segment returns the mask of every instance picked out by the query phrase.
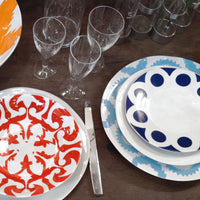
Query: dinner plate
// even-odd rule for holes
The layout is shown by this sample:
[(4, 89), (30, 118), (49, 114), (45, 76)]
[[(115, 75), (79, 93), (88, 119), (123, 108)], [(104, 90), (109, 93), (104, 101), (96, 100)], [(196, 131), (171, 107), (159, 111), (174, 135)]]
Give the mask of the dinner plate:
[(87, 132), (82, 121), (69, 105), (57, 97), (46, 92), (30, 88), (11, 88), (0, 92), (1, 130), (2, 135), (0, 139), (1, 145), (1, 161), (0, 165), (1, 171), (1, 183), (0, 192), (3, 199), (31, 199), (63, 199), (77, 185), (85, 170), (87, 165), (89, 154), (89, 141), (87, 136)]
[(156, 68), (160, 70), (160, 66), (156, 66), (154, 67), (149, 67), (142, 70), (140, 70), (129, 77), (122, 85), (119, 89), (118, 92), (116, 99), (115, 108), (117, 122), (121, 131), (123, 135), (129, 143), (139, 151), (150, 158), (163, 163), (168, 164), (180, 166), (183, 165), (188, 165), (195, 164), (200, 162), (200, 151), (183, 153), (172, 151), (167, 151), (163, 149), (159, 148), (156, 147), (148, 143), (134, 131), (127, 120), (126, 115), (126, 100), (127, 92), (129, 91), (130, 87), (134, 81), (138, 79), (138, 75), (139, 76)]
[(129, 123), (134, 130), (133, 134), (137, 133), (142, 138), (146, 141), (155, 146), (169, 151), (192, 152), (199, 150), (200, 146), (200, 117), (200, 76), (197, 74), (187, 69), (174, 67), (162, 66), (161, 67), (151, 68), (150, 70), (146, 71), (137, 77), (134, 74), (134, 79), (129, 86), (126, 96), (126, 110), (125, 114)]
[(0, 11), (1, 15), (0, 22), (0, 66), (9, 58), (15, 49), (19, 41), (21, 35), (22, 23), (22, 19), (20, 10), (16, 0), (0, 0)]
[(140, 169), (150, 174), (160, 178), (177, 181), (187, 181), (196, 180), (200, 179), (200, 163), (192, 165), (188, 165), (180, 166), (165, 164), (157, 161), (148, 157), (141, 153), (134, 147), (124, 138), (122, 133), (118, 125), (116, 117), (115, 108), (116, 98), (118, 90), (121, 86), (131, 75), (140, 70), (148, 67), (165, 65), (177, 67), (184, 67), (189, 69), (197, 73), (200, 72), (200, 65), (197, 63), (187, 59), (177, 57), (163, 56), (154, 56), (150, 57), (147, 57), (133, 62), (121, 69), (109, 82), (103, 94), (101, 105), (101, 116), (104, 129), (108, 137), (112, 143), (125, 159), (126, 159), (135, 166)]

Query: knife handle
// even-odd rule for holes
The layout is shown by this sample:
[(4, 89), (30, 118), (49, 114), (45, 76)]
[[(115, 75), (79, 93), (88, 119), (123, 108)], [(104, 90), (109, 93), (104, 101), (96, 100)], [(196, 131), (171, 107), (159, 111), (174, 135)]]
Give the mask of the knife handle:
[[(102, 186), (101, 175), (99, 161), (97, 150), (96, 141), (90, 141), (91, 148), (90, 153), (91, 153), (90, 156), (90, 169), (92, 184), (93, 189), (94, 193), (94, 194), (98, 196), (103, 195), (103, 190)], [(91, 140), (95, 140), (95, 137), (92, 137)]]

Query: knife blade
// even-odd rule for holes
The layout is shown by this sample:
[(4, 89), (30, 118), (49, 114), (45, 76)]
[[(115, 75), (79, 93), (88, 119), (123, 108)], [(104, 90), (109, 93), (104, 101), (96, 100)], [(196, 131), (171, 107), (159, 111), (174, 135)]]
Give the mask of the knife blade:
[(92, 110), (90, 101), (86, 101), (85, 104), (85, 122), (86, 128), (88, 132), (90, 141), (90, 154), (89, 163), (91, 178), (93, 190), (94, 194), (98, 196), (103, 195), (103, 190), (102, 185), (100, 168), (98, 154), (97, 150), (96, 139), (95, 135), (93, 119), (92, 114)]

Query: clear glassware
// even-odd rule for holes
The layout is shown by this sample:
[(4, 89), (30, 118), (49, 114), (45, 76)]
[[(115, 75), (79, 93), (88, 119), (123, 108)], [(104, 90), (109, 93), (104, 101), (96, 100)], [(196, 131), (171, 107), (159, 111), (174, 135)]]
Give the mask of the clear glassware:
[(125, 22), (123, 33), (120, 36), (120, 38), (124, 38), (129, 36), (131, 33), (131, 29), (132, 21), (134, 17), (136, 14), (138, 8), (139, 0), (115, 0), (115, 8), (120, 11), (124, 18)]
[(64, 42), (63, 47), (67, 48), (70, 44), (73, 39), (78, 35), (79, 35), (81, 26), (82, 20), (85, 10), (85, 0), (45, 0), (44, 15), (45, 16), (53, 16), (59, 19), (64, 25), (66, 29), (66, 37)]
[[(123, 31), (125, 22), (123, 17), (121, 13), (117, 10), (116, 9), (109, 6), (98, 6), (96, 7), (90, 11), (88, 19), (87, 32), (87, 33), (90, 38), (94, 38), (100, 45), (103, 52), (107, 50), (113, 46), (116, 43), (120, 36)], [(103, 58), (102, 56), (99, 63), (98, 61), (98, 63), (93, 71), (93, 72), (97, 72), (101, 70), (103, 67)]]
[(160, 10), (162, 6), (163, 0), (150, 0), (152, 1), (146, 0), (140, 0), (139, 2), (137, 11), (134, 17), (133, 18), (131, 28), (132, 26), (133, 34), (133, 38), (138, 40), (142, 40), (148, 37), (149, 33), (151, 33), (152, 28), (156, 20)]
[[(187, 24), (185, 28), (184, 25), (184, 21), (181, 20), (185, 20), (184, 16), (187, 12), (187, 8), (185, 0), (163, 0), (163, 5), (161, 11), (158, 16), (156, 21), (153, 26), (153, 30), (151, 36), (154, 41), (159, 43), (164, 44), (169, 42), (175, 37), (176, 33), (183, 31), (187, 26)], [(182, 26), (181, 24), (182, 22)]]
[(66, 34), (66, 31), (64, 25), (57, 19), (53, 17), (44, 17), (40, 18), (34, 23), (33, 28), (33, 37), (36, 48), (40, 53), (42, 56), (42, 60), (37, 61), (34, 66), (34, 74), (37, 78), (41, 79), (45, 79), (51, 76), (56, 73), (56, 69), (54, 63), (48, 59), (53, 56), (58, 53), (58, 52), (61, 48), (64, 42)]
[(69, 62), (70, 81), (71, 82), (67, 83), (67, 87), (64, 83), (61, 87), (61, 95), (66, 99), (70, 99), (74, 100), (79, 99), (85, 95), (86, 94), (84, 90), (78, 87), (78, 82), (79, 82), (91, 72), (95, 66), (95, 65), (101, 56), (101, 48), (98, 43), (97, 41), (92, 38), (89, 39), (87, 35), (81, 35), (74, 38), (74, 39), (71, 43), (70, 47)]

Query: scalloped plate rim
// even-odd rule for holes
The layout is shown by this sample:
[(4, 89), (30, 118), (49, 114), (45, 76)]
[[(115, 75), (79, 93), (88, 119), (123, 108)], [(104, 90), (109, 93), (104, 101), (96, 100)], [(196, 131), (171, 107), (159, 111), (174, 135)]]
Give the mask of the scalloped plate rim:
[[(182, 153), (192, 153), (200, 150), (200, 145), (199, 148), (197, 150), (181, 151), (180, 149), (179, 151), (177, 150), (171, 149), (173, 150), (169, 149), (170, 150), (166, 149), (165, 150), (165, 146), (157, 146), (146, 139), (142, 136), (140, 134), (133, 126), (135, 125), (131, 123), (127, 117), (127, 111), (125, 111), (126, 114), (125, 115), (128, 122), (131, 128), (133, 129), (134, 133), (135, 135), (135, 133), (145, 141), (151, 145), (156, 147), (157, 148), (164, 149), (162, 150)], [(125, 93), (126, 97), (127, 99), (128, 97), (128, 92), (130, 91), (131, 87), (132, 84), (136, 83), (137, 78), (138, 79), (145, 74), (149, 72), (149, 70), (145, 71), (142, 73), (137, 77), (136, 78), (133, 74), (133, 78), (134, 77), (132, 82), (133, 83), (129, 83), (129, 88), (127, 90), (126, 95)], [(181, 69), (181, 68), (170, 66), (156, 66), (156, 68), (155, 66), (153, 70), (151, 67), (151, 71), (155, 71), (151, 73), (155, 74), (154, 73), (156, 74), (157, 70), (157, 69), (168, 68), (172, 68), (176, 70), (177, 69)], [(191, 71), (191, 70), (183, 68), (182, 71), (185, 72), (185, 71), (192, 72), (195, 76), (196, 74), (196, 73)], [(140, 128), (142, 127), (137, 126)], [(153, 121), (152, 123), (154, 124)], [(129, 78), (131, 78), (130, 76)], [(147, 84), (149, 84), (148, 82)], [(125, 83), (124, 84), (125, 86)], [(125, 103), (126, 105), (126, 102)]]

